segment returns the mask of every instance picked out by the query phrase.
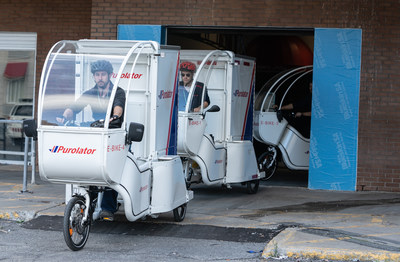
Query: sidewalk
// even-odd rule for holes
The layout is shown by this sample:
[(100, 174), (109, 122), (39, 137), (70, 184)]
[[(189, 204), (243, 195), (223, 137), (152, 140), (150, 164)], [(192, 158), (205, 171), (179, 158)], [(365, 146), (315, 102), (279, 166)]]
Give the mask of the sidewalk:
[[(227, 227), (263, 228), (283, 229), (265, 246), (262, 256), (266, 258), (298, 257), (319, 259), (342, 260), (400, 261), (400, 193), (370, 192), (345, 192), (314, 190), (309, 190), (303, 187), (272, 186), (266, 181), (262, 181), (259, 192), (253, 196), (236, 191), (223, 191), (219, 188), (212, 188), (200, 187), (195, 189), (194, 198), (189, 204), (186, 217), (182, 224), (197, 224)], [(22, 187), (22, 167), (0, 165), (0, 219), (7, 219), (19, 221), (26, 221), (42, 215), (57, 216), (63, 216), (65, 196), (65, 185), (53, 184), (41, 180), (37, 173), (35, 185), (30, 184), (32, 172), (28, 171), (28, 192), (21, 193)]]
[(20, 221), (26, 221), (34, 218), (40, 215), (56, 215), (63, 216), (65, 197), (65, 185), (59, 184), (53, 184), (41, 180), (37, 171), (36, 175), (35, 184), (31, 184), (31, 169), (27, 173), (27, 191), (22, 193), (23, 185), (23, 166), (5, 165), (0, 165), (0, 219), (8, 219)]

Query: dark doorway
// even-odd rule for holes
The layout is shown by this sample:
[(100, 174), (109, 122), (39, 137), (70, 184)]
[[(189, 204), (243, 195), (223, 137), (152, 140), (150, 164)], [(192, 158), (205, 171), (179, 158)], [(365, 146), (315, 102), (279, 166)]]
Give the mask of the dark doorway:
[[(166, 28), (166, 44), (179, 46), (183, 49), (224, 50), (230, 50), (237, 54), (254, 57), (256, 58), (257, 65), (256, 74), (256, 95), (269, 79), (284, 71), (301, 66), (312, 65), (313, 61), (314, 37), (314, 28), (283, 28), (261, 27), (236, 27), (168, 26)], [(290, 170), (279, 160), (277, 170), (273, 176), (265, 183), (269, 185), (281, 185), (307, 187), (308, 181), (308, 172)], [(293, 88), (293, 93), (290, 97), (301, 97), (310, 80), (309, 79), (298, 83), (305, 87), (297, 88)], [(257, 155), (260, 155), (265, 149), (266, 145), (254, 140), (254, 144)]]

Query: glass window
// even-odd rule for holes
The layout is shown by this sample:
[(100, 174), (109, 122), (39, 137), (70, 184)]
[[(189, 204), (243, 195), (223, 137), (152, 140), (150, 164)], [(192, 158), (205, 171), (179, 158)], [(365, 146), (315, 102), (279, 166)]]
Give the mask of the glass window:
[(24, 116), (32, 116), (32, 106), (28, 105), (23, 105), (25, 106), (18, 106), (16, 110), (15, 115)]
[(0, 117), (7, 117), (10, 111), (14, 105), (22, 102), (28, 99), (32, 102), (34, 97), (35, 83), (36, 40), (36, 33), (4, 32), (0, 32)]

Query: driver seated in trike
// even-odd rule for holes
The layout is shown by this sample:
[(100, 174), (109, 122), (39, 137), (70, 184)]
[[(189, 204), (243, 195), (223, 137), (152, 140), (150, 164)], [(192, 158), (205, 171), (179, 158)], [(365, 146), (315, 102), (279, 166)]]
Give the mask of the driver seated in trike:
[[(91, 64), (91, 71), (95, 83), (94, 87), (86, 91), (72, 104), (64, 111), (62, 118), (58, 117), (56, 118), (58, 123), (63, 124), (73, 123), (76, 114), (82, 111), (87, 106), (91, 107), (92, 116), (95, 121), (90, 124), (93, 127), (104, 125), (105, 113), (107, 111), (108, 101), (111, 95), (114, 85), (110, 79), (113, 72), (113, 66), (108, 60), (97, 60)], [(100, 220), (113, 221), (114, 219), (114, 214), (118, 208), (117, 200), (118, 194), (116, 191), (110, 188), (106, 188), (103, 195), (101, 206)], [(117, 86), (117, 89), (112, 107), (112, 114), (110, 118), (110, 122), (109, 127), (121, 127), (122, 120), (126, 97), (123, 89)]]

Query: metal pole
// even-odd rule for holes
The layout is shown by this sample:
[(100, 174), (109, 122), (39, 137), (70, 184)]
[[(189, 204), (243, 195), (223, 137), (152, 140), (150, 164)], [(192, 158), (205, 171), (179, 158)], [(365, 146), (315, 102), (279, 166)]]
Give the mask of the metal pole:
[(3, 124), (2, 132), (3, 134), (2, 133), (3, 137), (3, 149), (5, 152), (6, 148), (6, 126), (5, 122), (1, 123)]
[(32, 137), (31, 140), (31, 163), (32, 169), (31, 180), (31, 184), (35, 184), (35, 179), (36, 163), (36, 145), (35, 141)]
[(25, 137), (25, 141), (24, 156), (24, 162), (23, 179), (23, 186), (22, 193), (23, 193), (27, 191), (27, 172), (28, 154), (29, 138), (27, 137)]
[[(5, 152), (7, 143), (6, 132), (6, 124), (7, 123), (3, 122), (3, 149)], [(7, 155), (4, 155), (4, 158), (7, 159)]]

